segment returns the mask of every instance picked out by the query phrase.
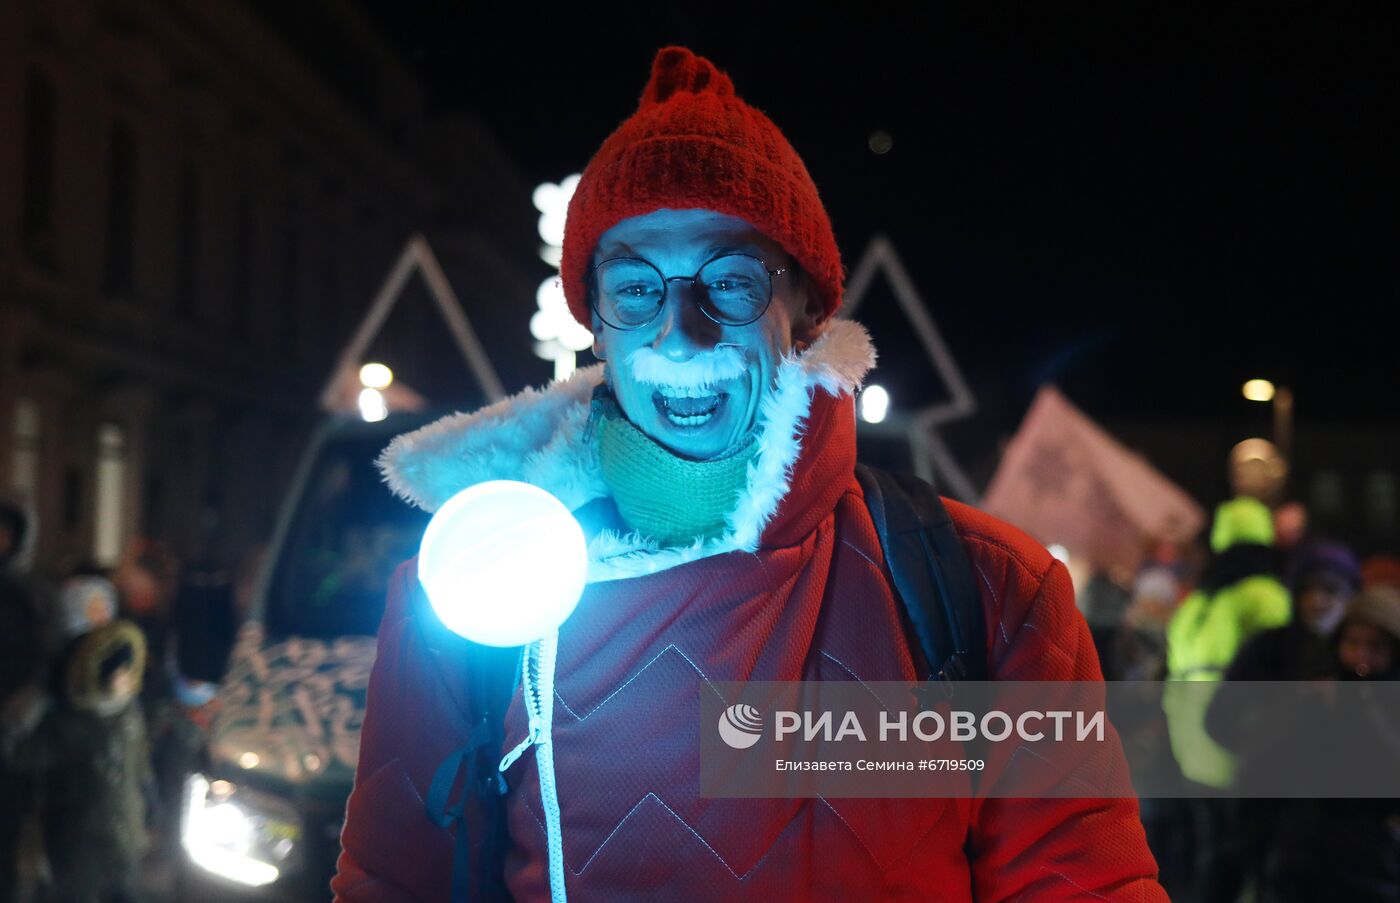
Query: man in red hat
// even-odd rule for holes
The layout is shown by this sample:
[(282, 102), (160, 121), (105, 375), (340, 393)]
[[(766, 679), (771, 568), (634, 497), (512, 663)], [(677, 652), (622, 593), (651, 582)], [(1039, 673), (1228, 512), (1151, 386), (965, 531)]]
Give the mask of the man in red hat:
[[(916, 680), (920, 677), (874, 524), (856, 477), (854, 394), (876, 355), (862, 327), (833, 318), (842, 300), (842, 265), (827, 214), (801, 159), (770, 120), (738, 98), (727, 75), (682, 47), (661, 50), (639, 108), (605, 142), (588, 166), (570, 203), (562, 262), (564, 288), (575, 318), (591, 327), (601, 365), (469, 415), (456, 415), (395, 440), (380, 461), (392, 489), (430, 511), (467, 486), (493, 478), (527, 481), (556, 495), (589, 529), (589, 582), (576, 611), (557, 633), (557, 659), (537, 661), (505, 711), (502, 754), (547, 739), (551, 756), (507, 756), (502, 823), (478, 807), (439, 813), (436, 804), (459, 779), (449, 764), (481, 737), (471, 658), (482, 650), (446, 632), (431, 610), (410, 563), (395, 578), (381, 630), (335, 892), (344, 901), (572, 898), (594, 900), (1164, 899), (1133, 800), (706, 799), (699, 794), (697, 694), (701, 681)], [(989, 673), (998, 680), (1099, 680), (1099, 665), (1064, 568), (1028, 537), (978, 511), (946, 502), (979, 584)], [(1116, 751), (1095, 767), (1122, 768)]]

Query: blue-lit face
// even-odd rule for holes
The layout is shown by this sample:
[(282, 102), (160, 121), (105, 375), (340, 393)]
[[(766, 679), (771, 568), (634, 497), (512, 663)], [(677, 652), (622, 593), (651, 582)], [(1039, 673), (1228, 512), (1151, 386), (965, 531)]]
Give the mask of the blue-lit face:
[(663, 307), (652, 321), (638, 329), (620, 330), (606, 324), (593, 311), (594, 353), (608, 363), (612, 388), (624, 413), (640, 430), (677, 455), (694, 460), (719, 458), (745, 440), (755, 422), (763, 395), (773, 383), (783, 355), (814, 340), (824, 327), (821, 305), (800, 277), (791, 258), (779, 245), (744, 220), (712, 211), (663, 209), (619, 223), (601, 236), (592, 263), (620, 257), (645, 259), (666, 277), (692, 277), (706, 264), (723, 254), (738, 253), (761, 259), (769, 270), (787, 269), (772, 278), (772, 300), (761, 317), (743, 326), (726, 326), (706, 316), (696, 302), (696, 287), (684, 280), (669, 282)]

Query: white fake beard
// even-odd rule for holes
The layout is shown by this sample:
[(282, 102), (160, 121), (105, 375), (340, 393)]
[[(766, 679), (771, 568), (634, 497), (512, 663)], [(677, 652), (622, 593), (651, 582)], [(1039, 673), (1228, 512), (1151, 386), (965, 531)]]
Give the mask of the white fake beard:
[(625, 363), (634, 381), (640, 384), (684, 390), (704, 390), (714, 385), (743, 376), (748, 370), (748, 365), (739, 349), (732, 345), (721, 345), (709, 351), (698, 353), (686, 361), (678, 362), (669, 359), (647, 346), (639, 347), (627, 356)]

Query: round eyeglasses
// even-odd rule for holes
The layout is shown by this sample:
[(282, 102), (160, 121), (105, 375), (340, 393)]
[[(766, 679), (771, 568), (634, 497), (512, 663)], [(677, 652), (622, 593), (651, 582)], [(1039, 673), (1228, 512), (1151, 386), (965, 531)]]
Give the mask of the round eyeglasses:
[(696, 288), (695, 299), (702, 312), (715, 323), (728, 326), (744, 326), (761, 319), (772, 299), (772, 278), (788, 271), (787, 267), (769, 269), (763, 261), (748, 254), (730, 253), (715, 258), (704, 264), (694, 276), (665, 276), (650, 262), (640, 258), (626, 257), (609, 258), (596, 265), (590, 273), (593, 308), (604, 323), (617, 330), (638, 329), (652, 322), (665, 306), (670, 282), (688, 281)]

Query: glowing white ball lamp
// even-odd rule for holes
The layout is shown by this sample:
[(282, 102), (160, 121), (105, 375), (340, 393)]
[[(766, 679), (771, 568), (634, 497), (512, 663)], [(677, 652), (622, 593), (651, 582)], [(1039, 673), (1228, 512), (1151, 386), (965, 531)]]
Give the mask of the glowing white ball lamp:
[(476, 484), (452, 496), (432, 517), (422, 539), (418, 563), (419, 579), (437, 616), (452, 631), (478, 644), (505, 647), (527, 644), (550, 634), (566, 620), (578, 603), (586, 582), (587, 563), (586, 542), (580, 523), (557, 498), (539, 487), (516, 481), (500, 480)]

